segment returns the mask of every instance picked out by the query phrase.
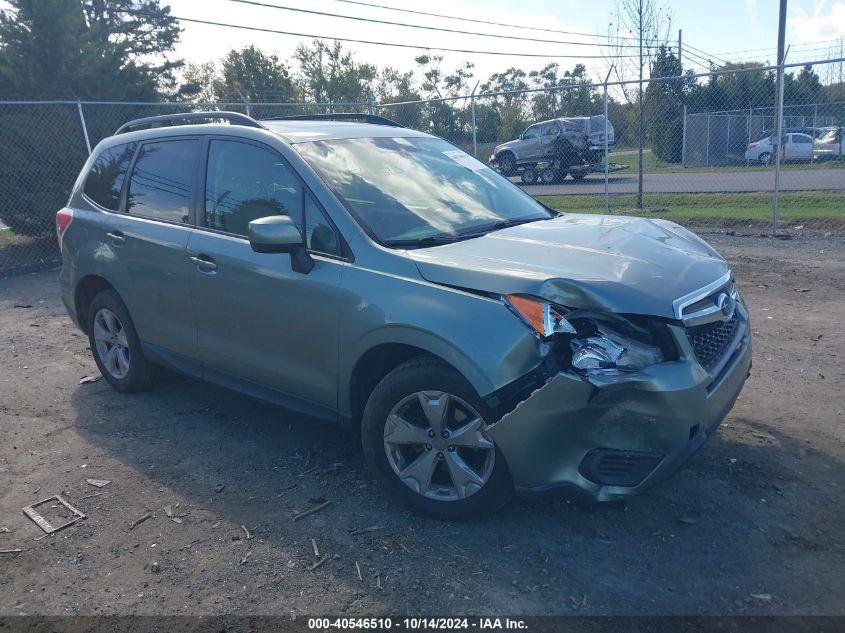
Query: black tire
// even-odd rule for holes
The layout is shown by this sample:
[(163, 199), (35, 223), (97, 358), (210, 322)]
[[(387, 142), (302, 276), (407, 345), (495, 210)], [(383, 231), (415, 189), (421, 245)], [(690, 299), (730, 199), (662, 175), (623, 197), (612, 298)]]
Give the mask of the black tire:
[(501, 173), (505, 176), (512, 176), (516, 175), (517, 171), (516, 159), (511, 152), (504, 152), (496, 157)]
[(583, 171), (579, 171), (577, 172), (572, 172), (570, 176), (574, 179), (572, 180), (578, 181), (582, 180), (586, 177), (587, 173)]
[(521, 180), (523, 184), (528, 185), (533, 185), (537, 183), (538, 177), (538, 172), (536, 168), (532, 166), (526, 166), (521, 174)]
[[(92, 355), (104, 379), (115, 389), (122, 392), (136, 392), (146, 389), (154, 382), (158, 368), (144, 357), (134, 324), (118, 293), (113, 290), (107, 290), (95, 295), (87, 310), (88, 319), (87, 328)], [(121, 330), (125, 335), (125, 349), (128, 349), (128, 368), (124, 376), (115, 376), (106, 366), (95, 336), (95, 325), (99, 316), (106, 315), (110, 311), (117, 319)]]
[(544, 168), (540, 173), (540, 180), (542, 184), (547, 184), (547, 185), (560, 183), (567, 172), (564, 172), (559, 169), (552, 167)]
[(506, 463), (498, 448), (494, 448), (492, 469), (484, 485), (474, 493), (460, 499), (442, 500), (429, 498), (413, 490), (400, 479), (388, 460), (384, 439), (387, 420), (394, 407), (410, 396), (425, 391), (446, 392), (470, 405), (486, 421), (491, 420), (491, 412), (469, 383), (456, 371), (441, 361), (427, 356), (406, 362), (389, 373), (373, 390), (365, 407), (362, 423), (362, 446), (367, 463), (390, 494), (416, 512), (444, 519), (467, 519), (485, 516), (500, 508), (512, 495), (512, 483)]
[(770, 160), (771, 156), (770, 152), (762, 152), (758, 157), (758, 162), (763, 165), (768, 165)]

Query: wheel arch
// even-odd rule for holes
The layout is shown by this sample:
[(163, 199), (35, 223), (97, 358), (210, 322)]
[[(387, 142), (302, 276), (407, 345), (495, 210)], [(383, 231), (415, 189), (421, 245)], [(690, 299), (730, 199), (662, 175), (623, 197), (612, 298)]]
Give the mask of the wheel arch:
[(360, 346), (361, 352), (355, 355), (355, 360), (350, 366), (344, 388), (340, 390), (341, 397), (340, 408), (342, 416), (348, 418), (354, 426), (359, 425), (367, 400), (375, 387), (388, 373), (408, 360), (424, 356), (439, 360), (462, 375), (481, 397), (492, 391), (492, 386), (478, 366), (467, 356), (446, 341), (434, 335), (417, 331), (409, 332), (396, 330), (387, 335), (383, 334), (370, 338), (369, 344)]
[(114, 286), (103, 277), (95, 274), (89, 274), (80, 279), (75, 288), (74, 295), (74, 305), (79, 325), (82, 330), (87, 333), (88, 321), (88, 309), (92, 301), (97, 294), (106, 290), (115, 290)]

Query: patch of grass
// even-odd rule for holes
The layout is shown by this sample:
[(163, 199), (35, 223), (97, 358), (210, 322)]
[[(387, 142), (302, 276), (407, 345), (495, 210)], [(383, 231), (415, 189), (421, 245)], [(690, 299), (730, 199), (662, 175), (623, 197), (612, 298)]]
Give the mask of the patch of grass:
[(0, 246), (6, 243), (11, 242), (14, 237), (14, 235), (11, 229), (0, 229)]
[[(752, 163), (748, 165), (744, 163), (735, 165), (714, 167), (684, 167), (679, 164), (661, 162), (651, 151), (643, 154), (643, 173), (716, 173), (739, 172), (762, 172), (774, 170), (774, 165), (761, 165)], [(783, 164), (781, 168), (787, 170), (845, 169), (845, 161), (831, 160), (810, 163), (800, 162)], [(629, 171), (636, 173), (638, 164), (638, 156), (635, 154), (622, 156), (610, 156), (610, 163), (614, 163), (629, 166)]]
[[(611, 214), (661, 218), (691, 226), (722, 226), (727, 227), (743, 225), (770, 226), (772, 221), (772, 193), (697, 193), (693, 194), (644, 194), (643, 199), (644, 209), (636, 209), (636, 195), (618, 195), (610, 198)], [(845, 192), (785, 192), (780, 195), (780, 217), (782, 226), (801, 224), (809, 228), (845, 228)], [(604, 213), (604, 204), (602, 196), (538, 196), (541, 202), (559, 211), (577, 213)]]

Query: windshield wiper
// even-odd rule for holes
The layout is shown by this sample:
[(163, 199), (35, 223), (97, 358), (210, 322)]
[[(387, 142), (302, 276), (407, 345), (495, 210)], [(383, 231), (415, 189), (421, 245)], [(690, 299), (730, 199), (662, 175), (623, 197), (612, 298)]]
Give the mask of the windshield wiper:
[(384, 244), (390, 247), (407, 248), (421, 248), (438, 245), (454, 243), (460, 239), (457, 235), (451, 235), (443, 234), (411, 239), (401, 239), (385, 241)]
[(459, 239), (469, 239), (479, 237), (495, 231), (527, 223), (541, 220), (542, 218), (521, 218), (517, 219), (503, 220), (489, 225), (459, 234)]

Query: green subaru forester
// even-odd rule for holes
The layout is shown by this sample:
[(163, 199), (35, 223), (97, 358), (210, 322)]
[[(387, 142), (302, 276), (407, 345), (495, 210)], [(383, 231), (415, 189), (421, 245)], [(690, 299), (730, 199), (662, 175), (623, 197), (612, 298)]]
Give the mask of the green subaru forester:
[(232, 112), (153, 117), (130, 122), (97, 146), (78, 178), (67, 206), (57, 213), (57, 229), (63, 256), (62, 293), (69, 314), (87, 336), (103, 378), (119, 391), (136, 391), (148, 386), (162, 365), (318, 419), (332, 420), (359, 432), (365, 457), (386, 487), (416, 510), (443, 517), (470, 517), (498, 508), (514, 490), (558, 490), (599, 501), (629, 496), (669, 476), (712, 434), (735, 401), (751, 368), (751, 340), (747, 312), (726, 261), (694, 234), (671, 222), (612, 216), (555, 214), (491, 169), (442, 139), (370, 115), (330, 115), (258, 121)]

